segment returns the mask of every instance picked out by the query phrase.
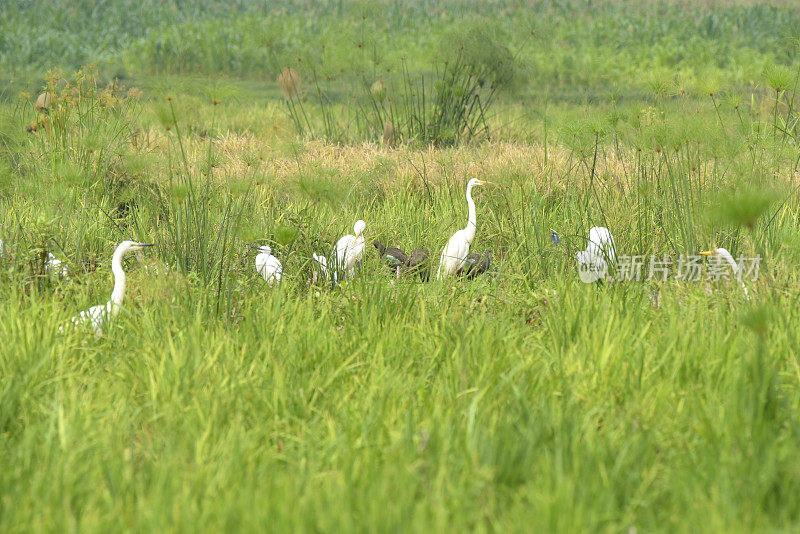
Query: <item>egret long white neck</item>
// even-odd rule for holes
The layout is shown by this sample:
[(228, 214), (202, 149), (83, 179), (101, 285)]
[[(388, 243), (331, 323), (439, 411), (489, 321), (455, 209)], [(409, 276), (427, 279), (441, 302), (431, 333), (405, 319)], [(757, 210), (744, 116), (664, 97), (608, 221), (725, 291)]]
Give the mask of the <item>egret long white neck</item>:
[(739, 275), (740, 268), (730, 253), (726, 251), (718, 251), (718, 254), (730, 264), (732, 268), (735, 275)]
[(114, 277), (114, 287), (111, 298), (113, 312), (116, 316), (123, 301), (125, 290), (126, 280), (125, 273), (123, 269), (121, 261), (125, 251), (121, 250), (116, 250), (112, 259), (112, 273)]
[(467, 240), (471, 243), (474, 238), (476, 231), (476, 211), (474, 202), (471, 194), (472, 190), (472, 186), (468, 186), (466, 193), (466, 198), (468, 206), (469, 211), (468, 216), (468, 222), (466, 228), (464, 229), (467, 235)]

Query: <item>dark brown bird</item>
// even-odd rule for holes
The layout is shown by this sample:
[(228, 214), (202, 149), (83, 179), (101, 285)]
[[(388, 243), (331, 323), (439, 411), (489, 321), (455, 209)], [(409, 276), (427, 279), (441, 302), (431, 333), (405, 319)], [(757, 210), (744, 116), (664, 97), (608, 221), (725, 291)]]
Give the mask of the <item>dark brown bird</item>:
[(463, 263), (457, 271), (457, 276), (464, 276), (468, 279), (472, 279), (481, 274), (485, 273), (490, 267), (492, 259), (492, 250), (488, 248), (484, 254), (476, 253), (472, 253), (468, 254)]
[(376, 240), (372, 243), (378, 251), (380, 256), (386, 263), (392, 272), (396, 274), (399, 279), (400, 269), (406, 265), (409, 258), (402, 250), (396, 247), (385, 247), (380, 241)]
[(422, 248), (414, 249), (410, 253), (407, 264), (409, 272), (415, 272), (419, 274), (422, 281), (427, 282), (430, 277), (429, 250)]

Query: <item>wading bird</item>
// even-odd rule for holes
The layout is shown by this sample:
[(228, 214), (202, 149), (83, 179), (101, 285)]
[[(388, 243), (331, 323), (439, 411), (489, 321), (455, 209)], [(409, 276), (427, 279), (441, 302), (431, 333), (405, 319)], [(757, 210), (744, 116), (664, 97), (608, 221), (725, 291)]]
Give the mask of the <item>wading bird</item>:
[(718, 263), (724, 260), (731, 266), (734, 276), (739, 282), (747, 299), (749, 300), (749, 293), (742, 279), (744, 273), (743, 272), (742, 266), (738, 265), (728, 250), (721, 247), (716, 247), (710, 250), (700, 252), (699, 254), (705, 256), (715, 256)]
[(48, 258), (45, 265), (45, 270), (49, 273), (54, 273), (62, 277), (67, 278), (68, 276), (68, 267), (60, 260), (55, 257), (52, 253), (48, 253)]
[(339, 239), (336, 245), (336, 250), (337, 270), (343, 271), (348, 277), (353, 277), (355, 273), (355, 267), (361, 260), (365, 246), (363, 233), (367, 224), (362, 220), (358, 220), (354, 226), (354, 231), (355, 235), (348, 234)]
[[(323, 279), (330, 280), (330, 272), (327, 265), (327, 258), (321, 254), (313, 253), (312, 252), (312, 256), (315, 263), (314, 268), (312, 281), (316, 283), (318, 273), (321, 273)], [(336, 283), (337, 279), (335, 271), (334, 276), (332, 282)]]
[(280, 262), (276, 257), (271, 255), (271, 248), (268, 246), (263, 246), (259, 247), (250, 247), (260, 252), (255, 259), (256, 272), (259, 273), (270, 286), (277, 283), (280, 283), (282, 275), (282, 266)]
[(490, 267), (492, 259), (492, 250), (488, 248), (484, 254), (476, 253), (470, 253), (465, 259), (464, 264), (457, 270), (457, 275), (464, 276), (468, 279), (474, 279), (477, 275), (485, 273)]
[(397, 247), (387, 247), (378, 240), (374, 240), (373, 244), (378, 251), (380, 257), (384, 260), (391, 271), (396, 274), (396, 275), (399, 280), (401, 268), (407, 266), (409, 258), (402, 250)]
[(590, 283), (605, 278), (608, 272), (608, 262), (614, 262), (616, 257), (614, 240), (609, 230), (604, 227), (592, 227), (589, 232), (588, 244), (586, 249), (577, 253), (576, 258), (579, 265), (579, 274), (583, 282)]
[(437, 271), (437, 279), (455, 274), (466, 258), (469, 253), (469, 248), (475, 236), (476, 230), (476, 214), (475, 205), (472, 198), (472, 190), (475, 186), (479, 186), (492, 183), (474, 178), (468, 182), (466, 192), (466, 198), (469, 209), (467, 227), (458, 231), (450, 238), (441, 255), (439, 267)]
[[(121, 263), (124, 256), (128, 252), (140, 250), (145, 247), (153, 246), (151, 244), (143, 243), (127, 240), (118, 245), (112, 257), (112, 271), (114, 278), (114, 288), (109, 301), (104, 305), (94, 306), (82, 312), (71, 319), (72, 323), (77, 326), (91, 326), (97, 338), (102, 335), (105, 324), (116, 316), (120, 311), (124, 296), (126, 281), (125, 272)], [(64, 332), (60, 327), (59, 331)]]
[(419, 274), (422, 281), (427, 282), (430, 278), (429, 251), (423, 248), (419, 248), (417, 249), (413, 249), (409, 255), (407, 264), (409, 271), (413, 273), (415, 272)]

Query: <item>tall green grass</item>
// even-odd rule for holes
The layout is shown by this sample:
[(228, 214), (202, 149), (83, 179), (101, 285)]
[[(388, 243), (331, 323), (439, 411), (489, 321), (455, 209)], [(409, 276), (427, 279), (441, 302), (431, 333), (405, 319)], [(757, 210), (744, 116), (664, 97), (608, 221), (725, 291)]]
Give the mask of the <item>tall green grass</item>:
[[(0, 333), (0, 531), (60, 530), (341, 530), (683, 531), (793, 531), (800, 521), (800, 377), (798, 371), (798, 186), (797, 73), (776, 44), (796, 13), (790, 7), (632, 8), (608, 2), (576, 13), (574, 4), (452, 6), (431, 19), (432, 37), (469, 15), (528, 21), (553, 14), (515, 64), (548, 79), (547, 100), (518, 100), (500, 92), (486, 121), (493, 142), (422, 143), (388, 150), (371, 145), (343, 146), (299, 137), (261, 83), (229, 81), (241, 94), (220, 99), (221, 87), (169, 77), (140, 99), (96, 75), (83, 79), (80, 103), (63, 100), (46, 115), (52, 126), (27, 133), (26, 126), (42, 119), (29, 104), (36, 95), (5, 94), (0, 112)], [(594, 224), (611, 228), (620, 254), (692, 254), (717, 244), (735, 254), (765, 258), (747, 301), (736, 281), (657, 281), (585, 285), (578, 280), (574, 257)], [(496, 252), (491, 270), (473, 282), (394, 279), (369, 243), (375, 239), (407, 249), (427, 247), (435, 261), (450, 235), (466, 224), (465, 182), (476, 174), (495, 183), (475, 191), (479, 227), (471, 250)], [(159, 243), (147, 256), (127, 258), (128, 290), (121, 314), (99, 339), (57, 329), (80, 310), (107, 301), (112, 285), (109, 261), (115, 244), (130, 236)], [(354, 19), (342, 32), (367, 32), (377, 19), (398, 33), (421, 24), (413, 15), (434, 5), (288, 5), (287, 29), (310, 10), (321, 15), (309, 25)], [(334, 286), (313, 278), (312, 252), (327, 254), (359, 217), (368, 223), (363, 267), (356, 279)], [(594, 80), (599, 71), (634, 57), (653, 57), (653, 71), (620, 92), (605, 88), (581, 95), (570, 84)], [(383, 119), (373, 75), (320, 81), (359, 90), (364, 98), (346, 109), (368, 128)], [(205, 49), (193, 67), (169, 50), (149, 70), (241, 73), (226, 63), (235, 53)], [(221, 28), (207, 20), (231, 20), (224, 7), (150, 5), (160, 25), (166, 9), (186, 27)], [(268, 242), (285, 267), (281, 286), (270, 290), (256, 273), (248, 245)], [(310, 89), (301, 100), (313, 129), (341, 110), (315, 103)], [(51, 275), (43, 267), (47, 251), (66, 261), (70, 278)], [(432, 64), (424, 55), (408, 58), (408, 77), (429, 80), (417, 67)], [(262, 71), (271, 81), (286, 63), (281, 56)], [(737, 74), (720, 57), (749, 57)], [(501, 40), (513, 54), (529, 33)], [(13, 3), (7, 26), (30, 14)], [(639, 59), (612, 76), (637, 77)], [(269, 6), (247, 11), (247, 22), (269, 13)], [(659, 48), (682, 57), (641, 56)], [(703, 78), (714, 61), (722, 80)], [(579, 58), (574, 51), (591, 40), (596, 46)], [(60, 95), (66, 82), (54, 78), (50, 88)], [(159, 42), (155, 29), (136, 43)], [(537, 70), (549, 53), (553, 70)], [(310, 162), (307, 153), (334, 156)]]

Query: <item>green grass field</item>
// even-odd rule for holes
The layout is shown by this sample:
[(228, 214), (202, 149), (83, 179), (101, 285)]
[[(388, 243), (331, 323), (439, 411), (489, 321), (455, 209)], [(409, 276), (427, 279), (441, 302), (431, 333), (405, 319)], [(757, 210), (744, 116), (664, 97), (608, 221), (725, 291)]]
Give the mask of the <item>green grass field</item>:
[[(229, 4), (206, 2), (7, 2), (0, 26), (0, 441), (0, 532), (259, 531), (791, 532), (800, 529), (800, 124), (797, 101), (799, 9), (789, 2), (722, 1), (697, 3), (613, 2), (363, 2)], [(575, 259), (593, 225), (611, 228), (619, 255), (684, 257), (717, 246), (739, 257), (762, 257), (757, 279), (745, 278), (749, 300), (736, 280), (677, 280), (673, 264), (668, 278), (582, 284)], [(466, 225), (465, 184), (474, 176), (494, 183), (474, 190), (478, 228), (472, 251), (494, 250), (492, 269), (473, 281), (394, 279), (370, 243), (430, 249), (434, 268), (449, 236)], [(107, 301), (113, 285), (109, 261), (116, 244), (129, 237), (158, 245), (125, 261), (128, 284), (123, 309), (101, 337), (63, 327), (81, 310)], [(312, 252), (327, 253), (359, 218), (367, 223), (363, 268), (356, 277), (334, 287), (313, 278)], [(282, 284), (271, 289), (255, 271), (253, 245), (267, 243), (284, 265)], [(46, 271), (48, 252), (65, 262), (68, 278)], [(52, 95), (47, 114), (34, 109), (36, 97), (47, 89)], [(299, 73), (296, 89), (277, 79), (287, 66)], [(383, 138), (387, 119), (396, 133)]]

